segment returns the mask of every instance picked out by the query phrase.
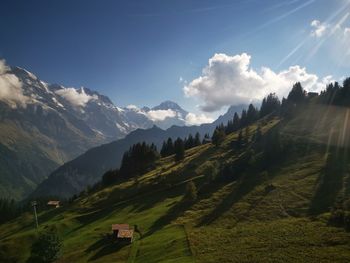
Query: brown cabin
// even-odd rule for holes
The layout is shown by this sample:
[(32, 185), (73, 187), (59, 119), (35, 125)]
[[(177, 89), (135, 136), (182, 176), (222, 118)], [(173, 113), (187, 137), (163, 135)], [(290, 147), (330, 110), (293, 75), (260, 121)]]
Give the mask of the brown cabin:
[(134, 230), (129, 228), (131, 227), (127, 224), (112, 224), (112, 231), (115, 238), (120, 241), (132, 242), (133, 238), (133, 234)]
[(117, 237), (120, 230), (129, 230), (130, 228), (128, 224), (112, 224), (112, 230), (113, 234)]
[(52, 207), (59, 208), (60, 206), (60, 201), (48, 201), (47, 205)]
[(134, 230), (119, 230), (117, 237), (117, 238), (119, 241), (123, 241), (131, 243), (133, 240), (133, 234)]

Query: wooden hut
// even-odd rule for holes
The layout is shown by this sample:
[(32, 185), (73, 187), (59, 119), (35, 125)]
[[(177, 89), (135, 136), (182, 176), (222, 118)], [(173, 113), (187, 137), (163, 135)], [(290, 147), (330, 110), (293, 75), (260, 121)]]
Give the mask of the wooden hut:
[(117, 237), (118, 241), (121, 241), (131, 243), (133, 240), (133, 235), (134, 231), (132, 230), (119, 230)]
[(60, 201), (56, 201), (50, 200), (52, 201), (48, 201), (47, 205), (52, 207), (59, 208), (60, 206)]
[(117, 237), (120, 230), (129, 230), (130, 228), (128, 224), (112, 224), (112, 231), (115, 236), (116, 237)]

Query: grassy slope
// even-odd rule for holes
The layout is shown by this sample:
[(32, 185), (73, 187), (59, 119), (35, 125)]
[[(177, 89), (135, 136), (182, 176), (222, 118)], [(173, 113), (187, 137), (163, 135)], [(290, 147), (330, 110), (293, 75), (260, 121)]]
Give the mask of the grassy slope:
[[(208, 144), (186, 151), (186, 160), (176, 164), (171, 157), (162, 159), (156, 169), (144, 175), (137, 180), (131, 180), (105, 189), (78, 200), (71, 206), (50, 211), (40, 215), (41, 227), (45, 224), (56, 224), (64, 241), (64, 248), (60, 262), (220, 262), (346, 262), (350, 257), (350, 235), (341, 229), (326, 226), (327, 213), (310, 217), (308, 212), (315, 201), (313, 197), (317, 191), (321, 171), (325, 163), (324, 152), (310, 148), (303, 156), (295, 156), (285, 161), (281, 165), (260, 174), (247, 175), (241, 180), (234, 182), (219, 182), (206, 185), (208, 175), (222, 162), (231, 162), (240, 157), (240, 152), (232, 150), (231, 143), (238, 134), (230, 134), (219, 148)], [(28, 257), (31, 243), (36, 234), (32, 227), (32, 219), (30, 215), (26, 215), (10, 223), (0, 226), (0, 261), (16, 256), (22, 263)], [(120, 247), (104, 239), (102, 234), (109, 233), (111, 223), (122, 223), (137, 224), (143, 234), (143, 239), (138, 239), (131, 245)], [(293, 121), (283, 126), (283, 132), (287, 135), (305, 137), (306, 129), (315, 131), (315, 125), (320, 125), (320, 121), (304, 121), (312, 114), (303, 114), (298, 123), (307, 123), (309, 128), (302, 129), (295, 126)], [(191, 206), (180, 203), (187, 181), (192, 177), (200, 191), (199, 199)], [(321, 133), (312, 137), (322, 141), (327, 137), (326, 125)], [(263, 132), (276, 125), (277, 119), (263, 125)], [(275, 190), (268, 192), (264, 187), (271, 183), (276, 186)], [(335, 128), (344, 124), (341, 119), (332, 123)]]

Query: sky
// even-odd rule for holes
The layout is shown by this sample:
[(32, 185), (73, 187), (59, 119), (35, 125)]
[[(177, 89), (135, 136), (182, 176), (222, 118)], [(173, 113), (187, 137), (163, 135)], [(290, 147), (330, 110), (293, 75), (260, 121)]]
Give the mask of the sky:
[(172, 100), (199, 116), (213, 118), (224, 112), (228, 106), (260, 101), (267, 93), (274, 92), (280, 96), (285, 96), (296, 81), (300, 81), (308, 91), (320, 91), (328, 83), (335, 80), (340, 81), (350, 74), (350, 0), (268, 0), (264, 1), (258, 0), (151, 0), (147, 1), (89, 0), (32, 1), (2, 0), (0, 11), (0, 58), (5, 60), (8, 65), (22, 67), (32, 72), (45, 82), (62, 84), (67, 87), (86, 87), (108, 96), (118, 106), (136, 105), (140, 106), (154, 106), (165, 100)]

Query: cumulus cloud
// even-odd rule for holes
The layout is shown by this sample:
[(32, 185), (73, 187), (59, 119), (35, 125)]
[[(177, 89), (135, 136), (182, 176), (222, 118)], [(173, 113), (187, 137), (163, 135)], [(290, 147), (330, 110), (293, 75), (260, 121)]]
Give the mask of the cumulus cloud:
[(236, 105), (249, 103), (253, 101), (258, 101), (268, 94), (274, 92), (280, 97), (286, 96), (295, 82), (300, 82), (307, 91), (320, 91), (324, 86), (324, 81), (331, 79), (330, 75), (324, 80), (319, 80), (318, 76), (307, 72), (306, 69), (299, 66), (293, 66), (283, 71), (275, 72), (269, 68), (264, 67), (258, 72), (251, 68), (250, 64), (251, 56), (245, 53), (239, 55), (231, 56), (224, 54), (216, 54), (210, 59), (208, 65), (202, 70), (202, 75), (192, 81), (184, 87), (184, 92), (187, 97), (199, 98), (203, 103), (200, 107), (203, 111), (212, 112), (219, 110), (224, 106)]
[(0, 60), (0, 100), (4, 101), (13, 107), (20, 106), (25, 106), (29, 98), (27, 97), (23, 94), (22, 85), (21, 81), (13, 74), (9, 73), (9, 68), (6, 64), (4, 60)]
[(204, 114), (199, 114), (197, 115), (193, 113), (188, 113), (185, 118), (186, 125), (199, 125), (205, 123), (210, 123), (214, 121), (214, 119), (209, 117)]
[(131, 105), (127, 105), (126, 108), (130, 110), (140, 110), (136, 105), (130, 104)]
[(350, 35), (350, 28), (345, 28), (344, 31), (345, 36), (346, 35)]
[(311, 36), (316, 37), (318, 38), (323, 36), (326, 32), (329, 27), (329, 25), (325, 23), (322, 23), (318, 20), (313, 20), (311, 23), (312, 30), (311, 32)]
[(308, 59), (310, 58), (318, 52), (322, 47), (326, 47), (331, 54), (330, 57), (336, 61), (340, 65), (345, 66), (349, 66), (349, 60), (350, 52), (349, 48), (350, 42), (350, 28), (346, 24), (350, 16), (350, 12), (345, 13), (345, 14), (335, 21), (328, 21), (322, 22), (318, 20), (311, 21), (311, 30), (310, 34), (313, 38), (317, 38), (317, 42), (309, 53)]
[(65, 99), (69, 102), (74, 106), (79, 107), (85, 107), (87, 103), (91, 100), (95, 100), (98, 99), (96, 95), (91, 96), (91, 95), (86, 94), (84, 88), (82, 88), (79, 90), (78, 90), (74, 88), (61, 88), (63, 89), (56, 90), (55, 93), (59, 95)]
[(177, 112), (170, 109), (166, 109), (168, 110), (151, 110), (146, 113), (147, 117), (153, 121), (162, 121), (166, 119), (167, 118), (172, 118), (177, 116)]

